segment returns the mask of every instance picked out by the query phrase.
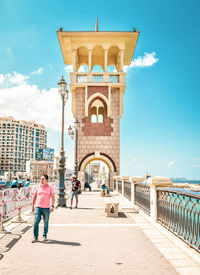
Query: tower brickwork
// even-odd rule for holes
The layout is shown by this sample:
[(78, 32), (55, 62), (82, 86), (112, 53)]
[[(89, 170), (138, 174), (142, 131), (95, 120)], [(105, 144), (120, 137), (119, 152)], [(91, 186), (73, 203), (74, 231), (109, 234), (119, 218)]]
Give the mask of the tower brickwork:
[[(131, 32), (102, 32), (98, 31), (92, 32), (66, 32), (59, 30), (58, 36), (65, 64), (68, 65), (73, 65), (73, 70), (70, 74), (70, 89), (72, 93), (72, 110), (74, 118), (77, 118), (80, 124), (78, 135), (78, 149), (77, 153), (79, 168), (79, 175), (84, 177), (85, 169), (88, 163), (96, 159), (104, 161), (108, 166), (111, 180), (113, 175), (120, 174), (120, 119), (123, 113), (123, 95), (126, 85), (126, 74), (124, 71), (124, 65), (130, 65), (138, 38), (139, 32), (135, 31)], [(84, 72), (78, 70), (86, 64), (88, 70)], [(96, 65), (101, 66), (101, 71), (93, 71)], [(108, 70), (108, 66), (112, 66), (112, 71)]]

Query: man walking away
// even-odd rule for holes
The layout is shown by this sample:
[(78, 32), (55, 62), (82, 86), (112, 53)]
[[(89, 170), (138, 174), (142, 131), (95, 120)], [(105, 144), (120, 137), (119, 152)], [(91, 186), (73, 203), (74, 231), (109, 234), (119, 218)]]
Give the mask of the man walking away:
[[(42, 216), (43, 216), (44, 225), (43, 236), (43, 241), (45, 242), (49, 241), (47, 239), (48, 228), (50, 211), (51, 213), (54, 209), (54, 202), (55, 200), (53, 188), (48, 184), (48, 176), (49, 175), (45, 174), (41, 177), (41, 184), (37, 187), (36, 188), (35, 193), (33, 198), (32, 209), (34, 213), (35, 218), (34, 219), (34, 229), (33, 227), (34, 239), (32, 240), (32, 244), (38, 241), (39, 228), (39, 224)], [(52, 198), (52, 204), (50, 208), (50, 201)]]

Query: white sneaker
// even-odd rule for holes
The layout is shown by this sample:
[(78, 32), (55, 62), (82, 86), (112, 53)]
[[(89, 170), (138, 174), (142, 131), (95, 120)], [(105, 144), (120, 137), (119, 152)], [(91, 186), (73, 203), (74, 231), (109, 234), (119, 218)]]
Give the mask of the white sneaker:
[(48, 240), (46, 236), (43, 236), (43, 242), (48, 242)]
[(31, 242), (34, 243), (38, 242), (38, 238), (34, 238)]

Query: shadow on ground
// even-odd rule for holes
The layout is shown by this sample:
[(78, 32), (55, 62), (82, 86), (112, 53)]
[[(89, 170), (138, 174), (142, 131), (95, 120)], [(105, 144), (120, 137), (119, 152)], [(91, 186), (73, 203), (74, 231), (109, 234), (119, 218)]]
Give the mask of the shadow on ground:
[(49, 244), (51, 244), (63, 245), (70, 246), (68, 245), (72, 246), (81, 246), (81, 244), (77, 242), (69, 242), (54, 240), (48, 239), (48, 242), (45, 242), (39, 241), (40, 243)]
[[(28, 231), (32, 226), (29, 226), (29, 225), (23, 228), (20, 228), (21, 226), (20, 224), (19, 228), (15, 228), (11, 234), (7, 234), (3, 236), (0, 240), (0, 253), (3, 253), (7, 252), (21, 239), (22, 235)], [(0, 260), (2, 259), (1, 254), (0, 255)]]

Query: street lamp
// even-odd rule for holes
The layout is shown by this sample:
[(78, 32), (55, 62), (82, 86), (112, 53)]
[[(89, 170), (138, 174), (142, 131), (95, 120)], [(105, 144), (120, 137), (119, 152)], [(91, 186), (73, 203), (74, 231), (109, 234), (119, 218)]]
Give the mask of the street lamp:
[(64, 181), (65, 175), (65, 169), (66, 171), (65, 165), (66, 157), (65, 159), (64, 142), (64, 106), (68, 99), (68, 95), (69, 93), (67, 89), (66, 88), (67, 84), (62, 75), (62, 77), (59, 83), (58, 84), (58, 92), (60, 93), (62, 101), (62, 126), (61, 143), (61, 147), (59, 163), (59, 170), (58, 168), (59, 174), (59, 189), (58, 206), (62, 207), (66, 207), (66, 206), (65, 191), (64, 193), (65, 187)]
[[(74, 169), (74, 173), (77, 179), (78, 179), (78, 164), (77, 155), (78, 139), (78, 129), (80, 125), (80, 124), (77, 118), (76, 117), (74, 124), (74, 126), (72, 126), (70, 125), (68, 129), (68, 132), (72, 139), (74, 138), (74, 134), (75, 136), (75, 160)], [(74, 130), (72, 129), (73, 127), (74, 129)]]

